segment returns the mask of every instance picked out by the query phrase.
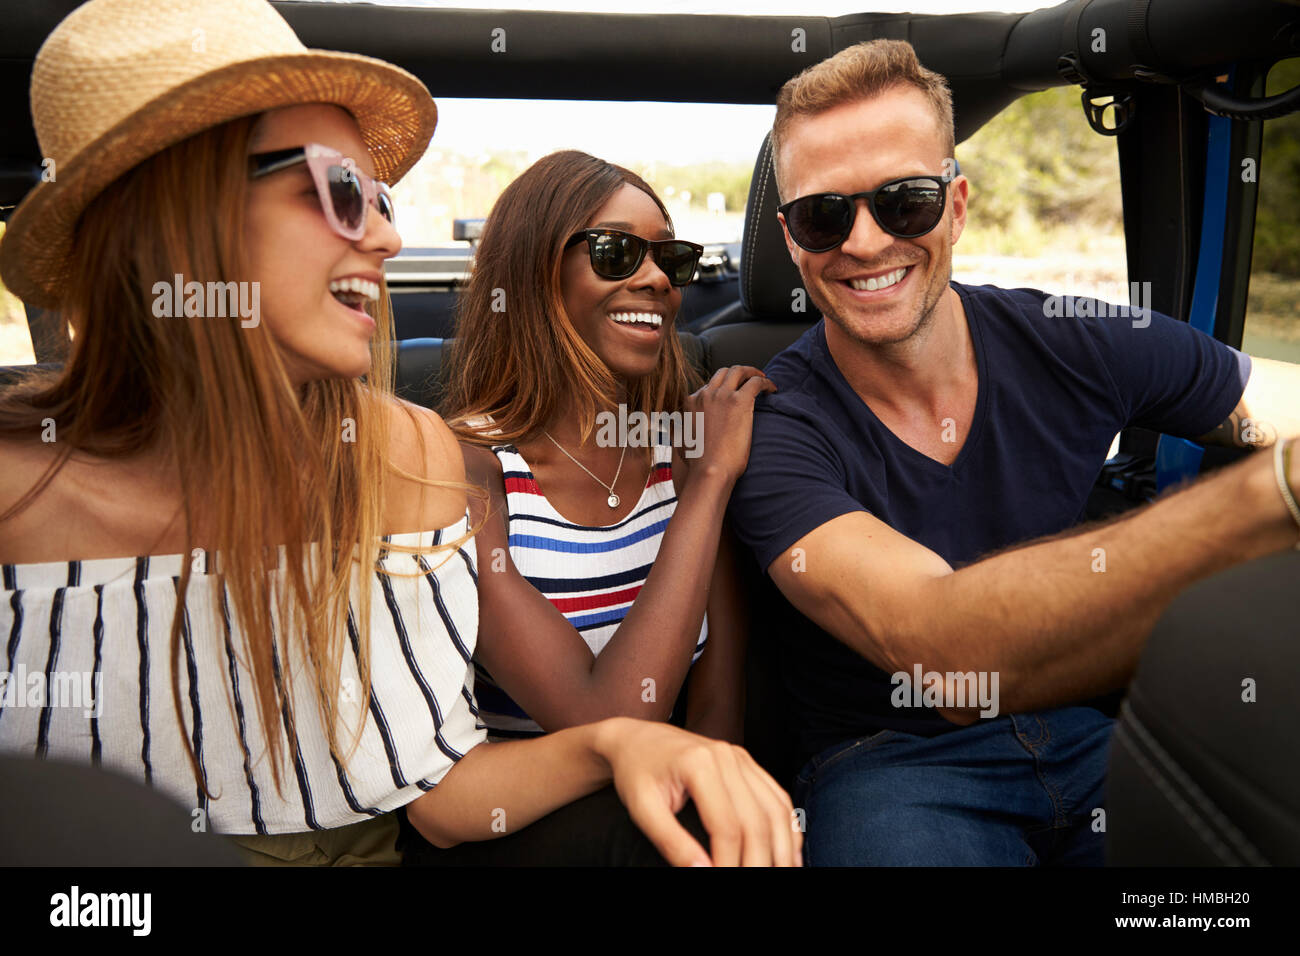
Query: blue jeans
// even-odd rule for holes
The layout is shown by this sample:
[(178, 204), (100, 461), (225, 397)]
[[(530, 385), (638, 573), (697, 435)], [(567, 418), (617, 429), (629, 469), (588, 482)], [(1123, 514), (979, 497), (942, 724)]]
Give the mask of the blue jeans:
[(1113, 721), (1092, 707), (1071, 707), (1043, 712), (1001, 716), (929, 738), (889, 730), (836, 745), (813, 758), (797, 776), (795, 804), (806, 811), (805, 862), (812, 866), (993, 865), (1103, 865), (1105, 835), (1095, 811), (1104, 807), (1104, 784)]

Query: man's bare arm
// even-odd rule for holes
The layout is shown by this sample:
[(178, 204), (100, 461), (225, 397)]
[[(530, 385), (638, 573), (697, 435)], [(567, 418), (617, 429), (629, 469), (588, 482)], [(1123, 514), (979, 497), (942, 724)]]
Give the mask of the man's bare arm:
[(1241, 399), (1227, 419), (1210, 432), (1198, 439), (1203, 443), (1239, 448), (1272, 446), (1278, 439), (1300, 435), (1300, 365), (1268, 359), (1252, 357), (1251, 375)]
[[(954, 572), (942, 558), (863, 511), (842, 515), (807, 534), (767, 568), (778, 586), (801, 612), (888, 673), (911, 672), (916, 663), (928, 672), (998, 672), (1001, 711), (1027, 711), (1079, 701), (1121, 686), (1131, 677), (1148, 632), (1173, 596), (1190, 583), (1222, 569), (1294, 545), (1300, 533), (1286, 509), (1272, 471), (1271, 455), (1254, 455), (1122, 519), (999, 554)], [(1292, 442), (1290, 480), (1293, 491), (1300, 483), (1300, 442)], [(957, 723), (973, 720), (978, 707), (944, 714)]]

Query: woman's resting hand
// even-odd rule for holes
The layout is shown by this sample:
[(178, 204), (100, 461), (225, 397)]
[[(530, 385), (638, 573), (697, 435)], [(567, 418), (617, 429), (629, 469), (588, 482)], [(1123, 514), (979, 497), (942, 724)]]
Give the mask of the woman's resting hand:
[[(741, 747), (695, 735), (670, 725), (627, 718), (615, 718), (598, 724), (595, 750), (610, 766), (616, 791), (636, 823), (670, 864), (677, 866), (701, 865), (800, 866), (802, 858), (802, 833), (796, 825), (790, 796)], [(675, 818), (689, 797), (711, 839), (711, 857)]]

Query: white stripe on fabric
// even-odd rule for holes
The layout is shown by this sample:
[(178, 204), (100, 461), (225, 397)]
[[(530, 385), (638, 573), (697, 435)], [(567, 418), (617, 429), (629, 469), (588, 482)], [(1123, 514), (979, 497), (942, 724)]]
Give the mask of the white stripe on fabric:
[[(227, 648), (224, 593), (213, 576), (193, 571), (187, 598), (188, 641), (183, 637), (178, 658), (183, 731), (172, 698), (169, 637), (183, 555), (86, 561), (4, 566), (0, 605), (0, 649), (14, 648), (14, 668), (44, 676), (52, 644), (50, 632), (56, 594), (62, 592), (54, 671), (95, 672), (96, 614), (102, 684), (97, 725), (103, 766), (145, 780), (187, 808), (200, 805), (184, 742), (201, 718), (200, 754), (210, 790), (208, 827), (223, 833), (289, 833), (309, 828), (303, 793), (307, 793), (315, 825), (333, 829), (403, 806), (439, 782), (459, 756), (487, 737), (474, 713), (473, 676), (462, 655), (476, 644), (478, 611), (471, 539), (456, 554), (431, 556), (427, 574), (405, 553), (390, 552), (380, 563), (399, 575), (385, 578), (406, 631), (410, 664), (400, 648), (381, 584), (368, 574), (364, 585), (371, 589), (372, 704), (364, 710), (352, 635), (344, 634), (338, 740), (345, 755), (361, 726), (360, 739), (341, 773), (331, 757), (301, 641), (285, 639), (276, 616), (277, 653), (290, 679), (302, 764), (296, 771), (279, 712), (268, 716), (286, 759), (280, 793), (274, 785), (243, 634), (232, 619)], [(90, 718), (79, 708), (58, 706), (48, 709), (48, 758), (90, 762), (93, 746)], [(40, 707), (6, 706), (0, 698), (0, 751), (34, 755), (40, 731)], [(426, 545), (464, 535), (469, 522), (466, 515), (448, 529), (391, 536), (394, 545)], [(443, 751), (437, 746), (433, 715), (415, 675), (426, 685), (440, 715)], [(360, 607), (361, 581), (354, 575), (350, 593), (353, 609)], [(78, 586), (68, 586), (70, 572), (81, 575)], [(448, 633), (453, 626), (461, 647)]]

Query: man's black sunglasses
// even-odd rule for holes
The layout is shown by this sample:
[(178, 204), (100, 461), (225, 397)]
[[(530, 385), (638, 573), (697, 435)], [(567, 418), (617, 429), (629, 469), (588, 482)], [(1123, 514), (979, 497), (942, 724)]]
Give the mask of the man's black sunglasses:
[(815, 253), (827, 252), (842, 244), (852, 232), (857, 210), (857, 200), (866, 199), (873, 218), (886, 233), (901, 238), (917, 238), (931, 232), (942, 219), (946, 202), (946, 179), (941, 177), (913, 176), (890, 181), (870, 191), (853, 194), (821, 193), (804, 196), (778, 207), (785, 219), (790, 236), (803, 249)]
[(647, 240), (633, 234), (613, 229), (586, 229), (572, 235), (564, 246), (565, 250), (586, 239), (592, 269), (598, 276), (610, 280), (625, 279), (635, 274), (640, 267), (648, 249), (656, 263), (674, 286), (684, 286), (693, 281), (697, 265), (703, 251), (701, 245), (678, 239)]

